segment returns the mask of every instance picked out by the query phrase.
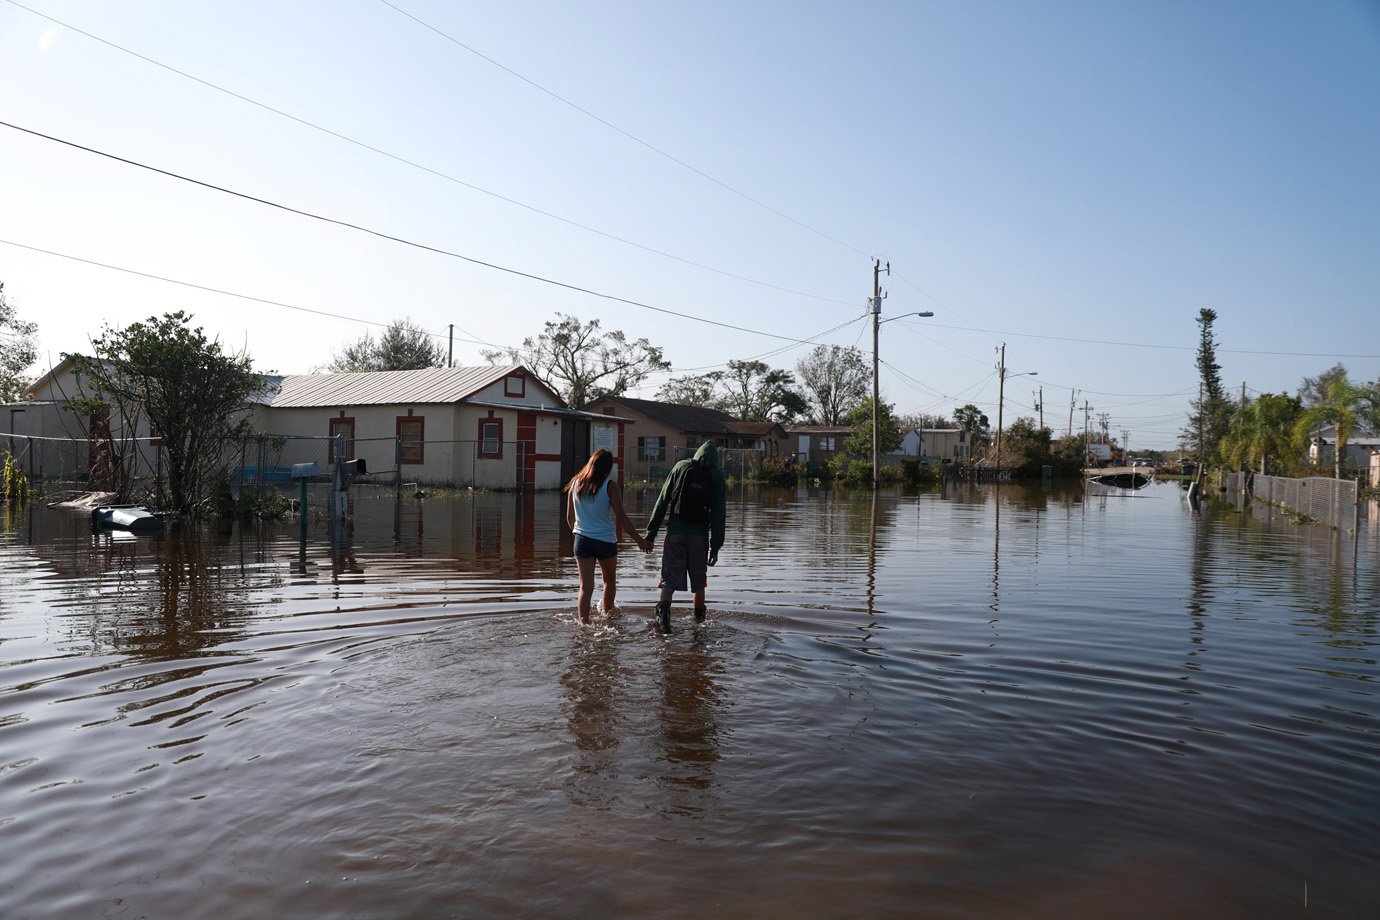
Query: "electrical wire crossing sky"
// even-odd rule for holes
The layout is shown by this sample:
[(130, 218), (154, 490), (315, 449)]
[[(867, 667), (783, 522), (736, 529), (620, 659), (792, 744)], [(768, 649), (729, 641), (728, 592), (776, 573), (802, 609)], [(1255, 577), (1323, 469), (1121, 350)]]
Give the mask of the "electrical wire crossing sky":
[(873, 259), (890, 262), (877, 351), (883, 397), (899, 412), (944, 415), (969, 402), (996, 418), (998, 348), (1005, 344), (1004, 420), (1038, 416), (1061, 435), (1075, 403), (1141, 449), (1173, 449), (1196, 391), (1197, 312), (1213, 308), (1221, 374), (1233, 392), (1286, 392), (1340, 362), (1357, 381), (1380, 376), (1380, 8), (1373, 3), (1150, 5), (870, 3), (524, 6), (401, 0), (185, 6), (167, 0), (77, 4), (46, 0), (0, 0), (0, 279), (21, 317), (39, 323), (41, 371), (110, 327), (181, 309), (264, 371), (311, 372), (364, 334), (404, 317), (454, 347), (457, 364), (484, 364), (481, 351), (518, 346), (561, 312), (659, 345), (672, 365), (632, 394), (652, 399), (668, 378), (754, 357), (789, 371), (818, 343), (869, 349)]

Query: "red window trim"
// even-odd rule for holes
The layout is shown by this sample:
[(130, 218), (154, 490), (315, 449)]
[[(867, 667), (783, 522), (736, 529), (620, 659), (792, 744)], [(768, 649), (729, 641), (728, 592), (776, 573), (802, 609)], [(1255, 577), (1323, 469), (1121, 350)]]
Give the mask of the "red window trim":
[(349, 424), (349, 433), (346, 439), (346, 452), (348, 456), (342, 459), (354, 459), (355, 423), (355, 417), (347, 417), (342, 415), (328, 419), (328, 462), (335, 463), (335, 453), (336, 433), (334, 429), (338, 423), (344, 422)]
[[(510, 397), (525, 397), (525, 387), (526, 377), (520, 374), (511, 374), (504, 377), (504, 395)], [(516, 389), (511, 385), (516, 381)]]
[[(407, 465), (416, 465), (424, 463), (425, 445), (425, 416), (408, 415), (396, 417), (395, 426), (395, 434), (402, 446), (400, 453), (400, 463)], [(409, 422), (416, 422), (418, 427), (417, 452), (416, 458), (411, 459), (407, 458), (406, 453), (407, 448), (403, 435), (403, 425)]]
[[(503, 459), (503, 418), (487, 417), (478, 420), (477, 433), (477, 457), (484, 459)], [(498, 429), (497, 452), (486, 452), (484, 448), (484, 427), (489, 424), (497, 425)]]

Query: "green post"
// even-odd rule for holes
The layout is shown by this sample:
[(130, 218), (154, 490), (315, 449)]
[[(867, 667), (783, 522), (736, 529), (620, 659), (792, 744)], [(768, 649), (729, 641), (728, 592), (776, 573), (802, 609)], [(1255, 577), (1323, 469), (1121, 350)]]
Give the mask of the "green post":
[(307, 533), (307, 497), (308, 483), (306, 477), (299, 478), (299, 508), (300, 530), (300, 538), (303, 545), (305, 545)]

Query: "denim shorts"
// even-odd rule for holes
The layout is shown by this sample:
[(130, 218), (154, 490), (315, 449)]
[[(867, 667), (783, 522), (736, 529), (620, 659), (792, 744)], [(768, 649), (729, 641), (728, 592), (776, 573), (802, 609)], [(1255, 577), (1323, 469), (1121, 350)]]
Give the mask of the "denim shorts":
[(582, 558), (591, 558), (600, 560), (613, 558), (617, 557), (618, 549), (617, 543), (604, 541), (584, 536), (579, 534), (575, 534), (574, 543), (574, 555), (577, 559)]

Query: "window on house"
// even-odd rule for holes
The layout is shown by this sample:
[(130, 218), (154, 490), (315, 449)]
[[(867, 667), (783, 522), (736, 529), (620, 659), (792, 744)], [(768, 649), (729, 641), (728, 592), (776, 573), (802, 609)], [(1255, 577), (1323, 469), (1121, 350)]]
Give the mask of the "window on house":
[(820, 450), (833, 452), (835, 449), (835, 437), (831, 435), (823, 435), (819, 437), (819, 442), (818, 446)]
[(396, 430), (397, 437), (400, 443), (400, 461), (405, 464), (422, 464), (424, 460), (424, 417), (416, 416), (397, 417)]
[(502, 458), (503, 423), (501, 419), (486, 418), (481, 420), (479, 424), (479, 456), (483, 458)]
[(638, 461), (659, 462), (665, 460), (665, 437), (639, 437), (637, 445), (638, 449)]
[(510, 375), (505, 378), (505, 396), (514, 397), (521, 397), (525, 396), (525, 377), (518, 375)]
[(354, 418), (333, 418), (329, 420), (328, 432), (330, 439), (328, 450), (328, 461), (334, 463), (336, 459), (336, 446), (338, 438), (344, 436), (343, 448), (345, 456), (340, 459), (346, 460), (354, 458), (354, 452), (355, 422)]

